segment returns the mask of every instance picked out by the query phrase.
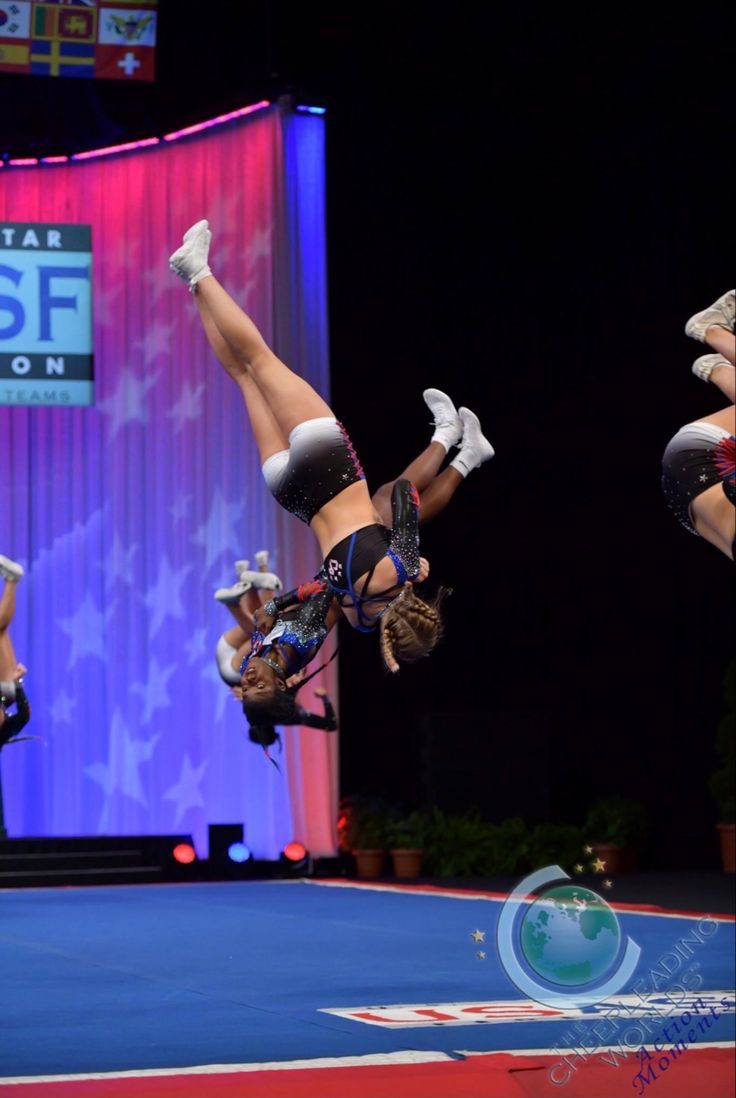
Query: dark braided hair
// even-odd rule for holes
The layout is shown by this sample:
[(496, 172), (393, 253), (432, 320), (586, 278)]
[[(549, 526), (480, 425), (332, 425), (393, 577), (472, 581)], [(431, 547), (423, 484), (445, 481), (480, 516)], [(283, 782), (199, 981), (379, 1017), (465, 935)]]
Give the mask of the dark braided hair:
[(297, 692), (309, 681), (323, 670), (337, 655), (336, 648), (331, 657), (315, 671), (292, 686), (277, 690), (273, 696), (266, 698), (257, 698), (250, 701), (243, 699), (243, 712), (249, 722), (249, 739), (263, 748), (265, 754), (279, 770), (278, 765), (270, 755), (268, 748), (277, 741), (281, 752), (281, 739), (274, 725), (310, 725), (330, 731), (337, 727), (333, 709), (327, 698), (325, 700), (326, 717), (319, 719), (317, 715), (306, 712), (296, 701)]

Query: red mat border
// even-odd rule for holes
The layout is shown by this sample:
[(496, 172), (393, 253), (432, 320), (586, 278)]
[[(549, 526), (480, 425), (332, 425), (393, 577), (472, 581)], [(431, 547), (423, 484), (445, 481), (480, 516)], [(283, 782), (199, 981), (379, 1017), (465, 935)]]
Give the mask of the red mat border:
[[(341, 878), (303, 878), (304, 883), (316, 886), (339, 887), (392, 892), (413, 892), (419, 894), (438, 894), (453, 898), (470, 899), (476, 898), (504, 902), (511, 893), (471, 889), (454, 889), (443, 886), (371, 881), (358, 881)], [(696, 919), (707, 918), (725, 922), (736, 922), (736, 914), (687, 911), (650, 904), (637, 904), (612, 901), (605, 900), (614, 910), (638, 914)]]

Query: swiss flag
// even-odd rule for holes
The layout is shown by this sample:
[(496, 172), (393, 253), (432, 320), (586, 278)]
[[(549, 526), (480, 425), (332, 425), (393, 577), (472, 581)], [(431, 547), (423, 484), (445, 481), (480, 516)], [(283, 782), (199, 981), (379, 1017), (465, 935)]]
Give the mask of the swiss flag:
[(96, 48), (95, 61), (95, 77), (105, 79), (121, 79), (151, 81), (155, 80), (155, 48), (130, 45), (114, 45), (98, 44)]

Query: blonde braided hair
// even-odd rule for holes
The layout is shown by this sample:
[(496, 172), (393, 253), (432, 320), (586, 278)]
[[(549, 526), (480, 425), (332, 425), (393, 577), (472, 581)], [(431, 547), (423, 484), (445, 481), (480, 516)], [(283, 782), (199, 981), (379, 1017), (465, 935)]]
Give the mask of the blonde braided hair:
[(404, 596), (386, 611), (380, 622), (380, 648), (384, 664), (391, 673), (399, 672), (399, 662), (413, 662), (431, 653), (443, 635), (444, 628), (439, 608), (449, 589), (441, 588), (431, 602), (421, 598), (411, 590), (407, 590)]

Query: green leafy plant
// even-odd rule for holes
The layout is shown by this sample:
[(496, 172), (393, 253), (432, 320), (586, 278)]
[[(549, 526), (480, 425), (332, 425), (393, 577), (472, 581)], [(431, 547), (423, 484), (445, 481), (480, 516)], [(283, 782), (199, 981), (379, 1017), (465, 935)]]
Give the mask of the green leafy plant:
[(430, 816), (426, 812), (415, 811), (407, 815), (397, 815), (390, 819), (388, 826), (387, 839), (390, 849), (424, 849), (430, 826)]
[(712, 775), (710, 781), (710, 790), (717, 804), (719, 812), (719, 823), (736, 823), (736, 659), (729, 664), (724, 679), (724, 697), (726, 704), (726, 713), (718, 725), (715, 748), (721, 765)]
[(386, 849), (388, 844), (388, 831), (392, 813), (388, 804), (382, 798), (355, 796), (350, 798), (346, 808), (346, 824), (344, 834), (344, 841), (350, 850)]
[(508, 820), (496, 825), (483, 820), (476, 809), (459, 816), (448, 815), (435, 806), (428, 816), (424, 850), (424, 868), (426, 874), (441, 877), (483, 876), (514, 873), (525, 846), (525, 825), (521, 819)]
[(588, 813), (583, 830), (588, 842), (595, 844), (609, 844), (625, 847), (634, 845), (642, 836), (646, 828), (646, 815), (643, 805), (638, 802), (628, 800), (617, 795), (613, 795), (599, 799), (593, 804)]

